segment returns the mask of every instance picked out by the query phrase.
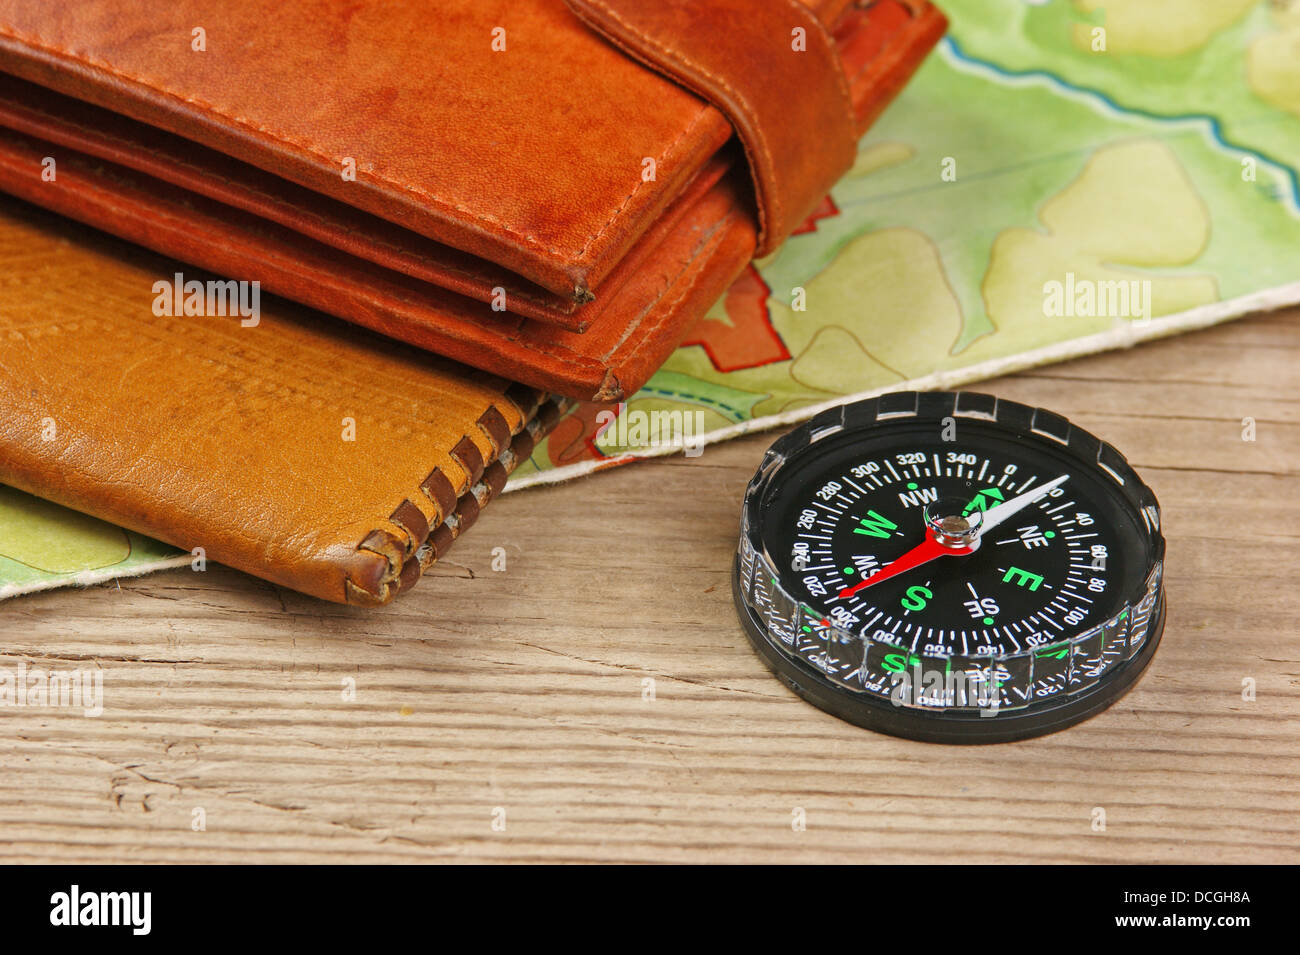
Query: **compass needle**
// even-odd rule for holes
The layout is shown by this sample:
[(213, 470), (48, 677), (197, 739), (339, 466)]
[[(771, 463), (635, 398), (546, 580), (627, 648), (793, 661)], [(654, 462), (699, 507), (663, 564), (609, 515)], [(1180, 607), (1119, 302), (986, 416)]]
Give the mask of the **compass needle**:
[(1052, 413), (977, 393), (894, 393), (827, 411), (776, 442), (746, 492), (732, 587), (741, 621), (759, 654), (799, 694), (829, 712), (865, 727), (915, 739), (945, 742), (992, 742), (1020, 739), (1066, 727), (1101, 710), (1135, 683), (1154, 654), (1164, 623), (1163, 549), (1156, 498), (1115, 449)]
[(1003, 502), (983, 512), (983, 529), (987, 531), (1000, 524), (1025, 508), (1068, 480), (1069, 474), (1064, 474), (1047, 484), (1029, 490), (1009, 500)]

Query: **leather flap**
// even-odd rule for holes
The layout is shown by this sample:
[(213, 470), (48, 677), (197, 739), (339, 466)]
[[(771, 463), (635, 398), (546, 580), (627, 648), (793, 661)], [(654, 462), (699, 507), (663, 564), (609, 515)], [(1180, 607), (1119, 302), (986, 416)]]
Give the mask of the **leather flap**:
[(760, 231), (759, 256), (769, 253), (800, 225), (854, 161), (857, 137), (852, 99), (834, 41), (817, 15), (796, 0), (565, 0), (569, 7), (584, 21), (623, 50), (704, 98), (728, 118), (745, 148), (755, 185)]

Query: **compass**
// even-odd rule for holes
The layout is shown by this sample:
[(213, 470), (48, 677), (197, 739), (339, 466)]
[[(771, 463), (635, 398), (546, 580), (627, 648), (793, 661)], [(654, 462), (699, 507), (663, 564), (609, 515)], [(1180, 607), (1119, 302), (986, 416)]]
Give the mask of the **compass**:
[(1156, 651), (1164, 621), (1160, 511), (1155, 497), (1116, 449), (1053, 412), (972, 392), (897, 392), (827, 410), (773, 444), (746, 490), (732, 588), (741, 622), (760, 656), (795, 692), (822, 709), (862, 727), (912, 739), (949, 743), (988, 743), (1021, 739), (1061, 729), (1103, 710), (1136, 682)]

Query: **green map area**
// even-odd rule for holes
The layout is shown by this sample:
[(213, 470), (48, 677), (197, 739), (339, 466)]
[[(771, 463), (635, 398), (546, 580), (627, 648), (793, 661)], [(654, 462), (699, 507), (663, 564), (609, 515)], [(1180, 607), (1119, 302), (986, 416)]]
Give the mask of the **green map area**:
[[(802, 231), (743, 275), (642, 391), (621, 406), (578, 406), (515, 474), (510, 488), (573, 477), (614, 463), (680, 448), (672, 440), (647, 443), (637, 415), (671, 412), (700, 424), (694, 439), (717, 440), (746, 430), (792, 423), (828, 403), (899, 387), (943, 387), (1235, 317), (1255, 308), (1300, 302), (1300, 0), (939, 0), (951, 20), (951, 32), (861, 143), (857, 162)], [(101, 579), (189, 561), (186, 554), (10, 493), (0, 499), (0, 597), (63, 582)]]
[(190, 555), (169, 546), (5, 486), (0, 486), (0, 598), (74, 583), (91, 584), (169, 567), (189, 565)]

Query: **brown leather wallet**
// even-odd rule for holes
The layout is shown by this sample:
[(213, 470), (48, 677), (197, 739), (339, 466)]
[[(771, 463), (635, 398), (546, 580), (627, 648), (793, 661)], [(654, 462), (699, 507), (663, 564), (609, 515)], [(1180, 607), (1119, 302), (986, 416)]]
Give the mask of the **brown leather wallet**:
[(286, 586), (337, 602), (380, 605), (412, 585), (469, 525), (559, 418), (562, 405), (538, 391), (397, 343), (287, 302), (262, 303), (255, 326), (236, 315), (221, 317), (159, 317), (159, 288), (208, 288), (216, 279), (15, 200), (0, 201), (0, 481), (181, 547)]
[(433, 6), (365, 0), (233, 0), (216, 11), (201, 0), (0, 0), (0, 189), (177, 258), (228, 275), (462, 362), (546, 390), (583, 398), (617, 399), (639, 387), (756, 253), (770, 252), (804, 220), (853, 160), (855, 141), (903, 84), (945, 29), (944, 17), (923, 0), (447, 0)]

